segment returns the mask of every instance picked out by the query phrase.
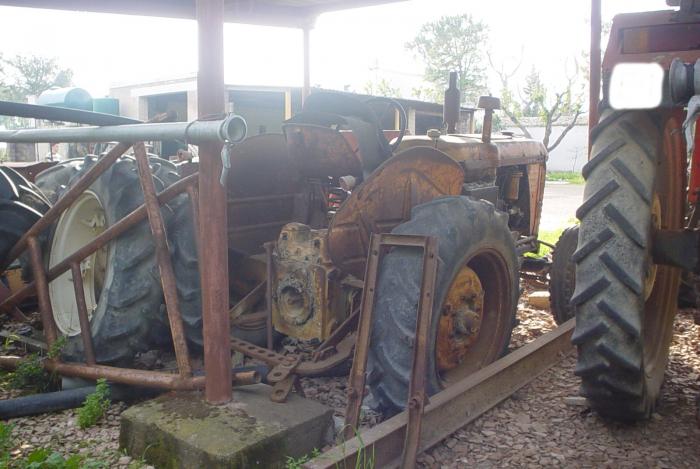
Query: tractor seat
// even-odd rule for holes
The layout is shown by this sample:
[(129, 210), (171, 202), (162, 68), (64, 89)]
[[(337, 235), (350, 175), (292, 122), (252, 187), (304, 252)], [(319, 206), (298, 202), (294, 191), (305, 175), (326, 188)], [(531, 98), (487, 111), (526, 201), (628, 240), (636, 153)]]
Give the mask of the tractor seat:
[[(391, 154), (391, 150), (372, 109), (355, 96), (342, 93), (326, 92), (316, 92), (308, 97), (301, 112), (284, 123), (283, 128), (290, 155), (298, 164), (303, 174), (312, 177), (337, 177), (349, 175), (366, 177), (387, 159)], [(351, 131), (357, 142), (357, 151), (353, 148), (340, 130)]]

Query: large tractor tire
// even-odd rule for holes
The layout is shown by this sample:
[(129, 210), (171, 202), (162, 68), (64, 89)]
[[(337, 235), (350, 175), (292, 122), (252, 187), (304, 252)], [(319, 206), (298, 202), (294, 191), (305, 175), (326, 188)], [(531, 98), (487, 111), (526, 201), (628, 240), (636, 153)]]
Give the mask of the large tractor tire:
[(49, 201), (53, 204), (57, 201), (59, 193), (63, 193), (70, 181), (82, 166), (84, 158), (73, 158), (58, 163), (42, 171), (36, 175), (35, 180), (36, 184)]
[[(431, 395), (496, 360), (506, 352), (514, 324), (519, 290), (518, 261), (514, 242), (508, 228), (506, 215), (496, 210), (492, 204), (464, 197), (443, 197), (413, 208), (411, 220), (396, 227), (391, 233), (435, 236), (438, 240), (439, 260), (430, 332), (428, 339), (427, 393)], [(416, 322), (416, 309), (419, 299), (422, 251), (408, 248), (393, 248), (382, 260), (378, 277), (368, 368), (368, 383), (371, 394), (370, 404), (390, 413), (405, 409), (411, 372)]]
[(35, 185), (28, 181), (16, 171), (7, 167), (0, 167), (0, 265), (8, 264), (15, 259), (5, 259), (12, 248), (32, 225), (48, 210), (49, 204)]
[[(163, 327), (162, 290), (155, 254), (155, 248), (148, 221), (143, 220), (86, 259), (81, 264), (96, 358), (100, 364), (122, 364), (130, 362), (136, 353), (146, 351), (152, 343), (167, 341), (169, 332)], [(52, 266), (96, 237), (123, 217), (144, 203), (135, 160), (124, 156), (106, 170), (62, 215), (53, 228), (46, 243), (48, 265)], [(66, 272), (50, 283), (51, 303), (55, 321), (61, 335), (67, 339), (63, 354), (65, 360), (80, 361), (84, 355), (70, 272)], [(58, 189), (57, 198), (74, 184), (97, 160), (91, 155), (84, 159), (63, 189)], [(158, 177), (154, 177), (157, 192), (166, 186)], [(161, 210), (166, 220), (170, 217), (170, 209), (166, 205)]]
[(549, 282), (550, 306), (552, 314), (556, 323), (561, 324), (574, 316), (574, 309), (571, 305), (570, 300), (573, 294), (575, 286), (575, 265), (571, 258), (576, 250), (579, 236), (579, 229), (577, 225), (568, 228), (564, 230), (556, 243), (552, 252), (552, 263), (549, 274)]
[(649, 417), (659, 395), (672, 337), (679, 281), (679, 269), (654, 264), (651, 256), (652, 234), (655, 229), (681, 229), (683, 219), (683, 198), (685, 153), (680, 122), (675, 116), (659, 122), (649, 112), (606, 112), (592, 134), (592, 157), (582, 171), (586, 181), (583, 203), (576, 213), (581, 221), (578, 248), (573, 257), (576, 267), (576, 286), (572, 302), (576, 309), (576, 326), (572, 339), (578, 350), (578, 362), (575, 372), (582, 380), (581, 392), (600, 415), (622, 421), (633, 421)]
[[(172, 262), (176, 280), (179, 304), (184, 329), (189, 343), (196, 350), (202, 350), (204, 341), (203, 337), (202, 302), (198, 257), (196, 246), (196, 228), (193, 222), (191, 205), (186, 198), (184, 203), (178, 203), (174, 208), (174, 215), (168, 229), (168, 237), (171, 242), (172, 250)], [(231, 336), (236, 338), (262, 346), (266, 344), (266, 336), (265, 321), (259, 323), (243, 324), (232, 324)], [(273, 337), (279, 338), (278, 334), (273, 331)]]

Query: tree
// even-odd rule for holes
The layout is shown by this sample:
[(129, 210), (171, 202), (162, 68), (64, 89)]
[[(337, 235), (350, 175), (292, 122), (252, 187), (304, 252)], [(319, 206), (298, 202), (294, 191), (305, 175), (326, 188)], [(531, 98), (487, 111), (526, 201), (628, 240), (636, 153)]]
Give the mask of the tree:
[(388, 97), (396, 98), (401, 96), (401, 92), (399, 88), (392, 86), (391, 82), (384, 78), (375, 83), (371, 81), (366, 82), (364, 86), (364, 92), (369, 95)]
[(454, 16), (444, 16), (437, 20), (423, 25), (414, 40), (406, 44), (406, 48), (410, 50), (423, 59), (425, 66), (424, 78), (435, 88), (435, 95), (441, 97), (448, 84), (449, 72), (458, 71), (458, 87), (462, 94), (462, 101), (468, 103), (476, 103), (477, 98), (485, 92), (486, 74), (483, 51), (488, 35), (488, 30), (486, 25), (480, 21), (474, 20), (471, 15), (463, 14)]
[(37, 96), (49, 89), (56, 87), (66, 87), (72, 84), (73, 70), (61, 68), (55, 58), (50, 58), (34, 56), (19, 56), (9, 59), (0, 58), (0, 95), (15, 101), (26, 101), (28, 97), (33, 95)]
[[(533, 138), (527, 127), (521, 121), (520, 117), (538, 117), (544, 127), (544, 135), (542, 141), (548, 152), (557, 147), (574, 127), (579, 116), (583, 113), (584, 98), (583, 87), (576, 79), (581, 73), (582, 68), (575, 61), (575, 70), (573, 74), (567, 76), (565, 83), (555, 89), (548, 89), (542, 81), (540, 72), (533, 67), (526, 78), (522, 96), (519, 100), (515, 98), (512, 85), (510, 81), (517, 71), (519, 64), (510, 72), (506, 72), (504, 66), (497, 68), (489, 56), (490, 63), (492, 67), (499, 76), (501, 83), (501, 109), (514, 124), (521, 130), (526, 137)], [(565, 124), (562, 132), (554, 141), (550, 142), (554, 124)]]

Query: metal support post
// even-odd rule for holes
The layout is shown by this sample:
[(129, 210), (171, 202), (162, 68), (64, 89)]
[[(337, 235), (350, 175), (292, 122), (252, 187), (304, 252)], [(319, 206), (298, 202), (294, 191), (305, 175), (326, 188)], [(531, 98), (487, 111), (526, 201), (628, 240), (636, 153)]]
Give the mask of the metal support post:
[[(202, 291), (202, 305), (204, 348), (204, 363), (206, 380), (205, 397), (209, 403), (224, 403), (231, 400), (232, 392), (230, 322), (228, 312), (229, 288), (228, 282), (227, 217), (226, 189), (219, 183), (222, 167), (221, 155), (222, 145), (218, 143), (204, 143), (199, 146), (200, 165), (199, 170), (199, 239), (206, 244), (201, 247), (202, 255), (200, 262), (200, 280)], [(223, 31), (224, 0), (196, 0), (196, 11), (198, 26), (198, 51), (199, 69), (197, 79), (198, 115), (202, 117), (225, 113), (224, 86)]]
[[(589, 134), (598, 121), (598, 104), (600, 100), (601, 64), (601, 0), (591, 0), (591, 30), (589, 76)], [(588, 153), (590, 159), (590, 136), (589, 139), (589, 149)]]

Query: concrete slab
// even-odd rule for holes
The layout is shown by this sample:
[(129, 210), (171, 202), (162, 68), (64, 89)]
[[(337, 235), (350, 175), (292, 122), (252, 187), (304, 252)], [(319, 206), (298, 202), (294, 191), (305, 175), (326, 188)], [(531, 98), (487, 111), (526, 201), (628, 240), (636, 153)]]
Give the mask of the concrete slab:
[(133, 458), (142, 458), (159, 468), (284, 468), (286, 456), (298, 458), (333, 441), (333, 409), (291, 393), (287, 403), (277, 404), (269, 400), (270, 386), (260, 384), (234, 389), (234, 402), (218, 406), (210, 405), (205, 402), (201, 393), (172, 393), (132, 406), (123, 413), (121, 420), (120, 444)]

